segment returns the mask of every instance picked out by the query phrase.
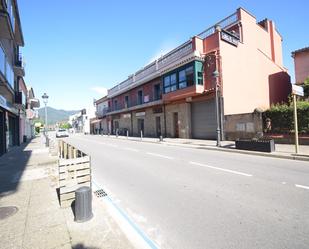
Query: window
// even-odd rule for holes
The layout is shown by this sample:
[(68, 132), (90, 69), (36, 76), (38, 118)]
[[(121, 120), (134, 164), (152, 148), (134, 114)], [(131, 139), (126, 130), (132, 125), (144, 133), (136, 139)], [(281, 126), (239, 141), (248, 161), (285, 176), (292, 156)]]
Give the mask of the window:
[(164, 76), (164, 92), (166, 93), (170, 92), (170, 76), (166, 76), (165, 78)]
[(155, 86), (154, 84), (154, 100), (158, 100), (161, 99), (161, 91), (160, 84), (156, 84)]
[(181, 72), (180, 70), (178, 74), (179, 76), (179, 89), (181, 89), (187, 87), (186, 74), (185, 70), (181, 70)]
[(177, 82), (176, 73), (175, 73), (171, 75), (170, 74), (170, 79), (171, 91), (173, 91), (177, 90)]
[(114, 110), (118, 110), (118, 101), (116, 100), (114, 100)]
[(164, 92), (166, 93), (177, 90), (177, 80), (176, 73), (174, 73), (165, 77), (164, 78)]
[(125, 108), (129, 108), (129, 96), (125, 96)]
[(203, 73), (202, 72), (198, 72), (198, 76), (197, 74), (198, 78), (197, 84), (199, 85), (203, 85)]
[(140, 90), (139, 89), (137, 99), (137, 103), (138, 105), (143, 104), (143, 92), (144, 91)]
[(190, 86), (194, 85), (194, 70), (193, 66), (189, 66), (191, 67), (186, 68), (186, 75), (187, 85)]

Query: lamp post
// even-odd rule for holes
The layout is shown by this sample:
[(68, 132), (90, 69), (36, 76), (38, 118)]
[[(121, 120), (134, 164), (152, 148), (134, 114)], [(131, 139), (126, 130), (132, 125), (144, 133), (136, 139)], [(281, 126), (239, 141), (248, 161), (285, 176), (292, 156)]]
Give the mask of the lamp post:
[(220, 117), (219, 100), (219, 72), (216, 70), (215, 70), (212, 75), (215, 79), (215, 90), (216, 108), (216, 115), (217, 127), (216, 131), (217, 135), (217, 141), (216, 146), (219, 147), (221, 146), (220, 129)]
[(45, 92), (43, 96), (42, 94), (42, 98), (45, 105), (45, 128), (44, 132), (45, 130), (45, 135), (47, 135), (47, 105), (49, 96), (48, 96)]

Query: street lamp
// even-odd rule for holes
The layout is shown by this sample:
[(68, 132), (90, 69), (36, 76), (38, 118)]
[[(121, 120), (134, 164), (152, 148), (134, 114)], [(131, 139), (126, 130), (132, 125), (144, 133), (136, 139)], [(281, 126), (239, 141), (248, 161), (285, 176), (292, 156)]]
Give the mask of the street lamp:
[(217, 127), (216, 131), (217, 135), (217, 141), (216, 146), (219, 147), (221, 146), (220, 131), (220, 117), (219, 100), (219, 75), (220, 75), (218, 71), (216, 69), (212, 74), (212, 75), (215, 79), (215, 89), (216, 107), (216, 111)]
[(43, 96), (42, 94), (42, 98), (45, 105), (45, 135), (47, 135), (47, 105), (49, 96), (48, 96), (45, 92)]

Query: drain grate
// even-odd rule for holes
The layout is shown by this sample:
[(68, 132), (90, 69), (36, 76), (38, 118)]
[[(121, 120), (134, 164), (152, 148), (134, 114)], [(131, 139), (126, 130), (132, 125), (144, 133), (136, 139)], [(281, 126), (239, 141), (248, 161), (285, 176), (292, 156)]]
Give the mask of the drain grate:
[(99, 198), (107, 196), (107, 194), (103, 189), (99, 189), (99, 190), (94, 191), (94, 194)]
[(18, 208), (14, 206), (7, 206), (5, 207), (0, 207), (0, 220), (2, 220), (9, 217), (10, 216), (14, 215), (16, 212), (17, 214)]

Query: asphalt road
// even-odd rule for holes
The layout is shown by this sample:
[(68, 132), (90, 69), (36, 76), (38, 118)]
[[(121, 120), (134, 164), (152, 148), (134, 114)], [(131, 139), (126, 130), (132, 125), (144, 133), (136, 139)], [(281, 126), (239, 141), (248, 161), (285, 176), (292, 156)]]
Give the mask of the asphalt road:
[(113, 199), (146, 234), (162, 248), (186, 248), (190, 249), (233, 248), (257, 249), (309, 248), (309, 163), (289, 160), (213, 151), (130, 141), (105, 137), (76, 135), (66, 139), (92, 156), (92, 168), (95, 181), (104, 186)]

